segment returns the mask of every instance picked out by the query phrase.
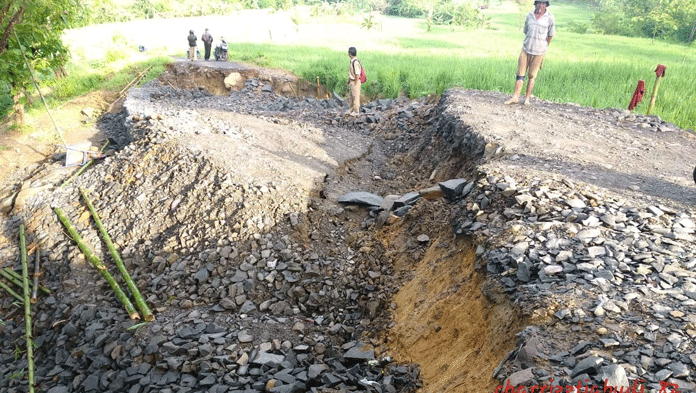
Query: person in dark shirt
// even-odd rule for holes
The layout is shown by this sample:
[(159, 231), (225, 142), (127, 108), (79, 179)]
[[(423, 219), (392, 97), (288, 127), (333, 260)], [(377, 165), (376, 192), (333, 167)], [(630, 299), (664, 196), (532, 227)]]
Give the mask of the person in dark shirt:
[(189, 51), (189, 60), (193, 61), (195, 58), (196, 54), (197, 40), (197, 36), (195, 35), (193, 30), (190, 30), (189, 37), (188, 35)]

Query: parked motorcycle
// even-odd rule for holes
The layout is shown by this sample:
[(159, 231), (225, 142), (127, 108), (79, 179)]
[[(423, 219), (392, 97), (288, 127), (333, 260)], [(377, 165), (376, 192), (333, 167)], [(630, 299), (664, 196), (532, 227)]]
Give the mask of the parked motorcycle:
[(228, 46), (224, 38), (221, 38), (221, 42), (216, 45), (214, 53), (214, 58), (215, 56), (216, 61), (227, 61), (228, 57)]

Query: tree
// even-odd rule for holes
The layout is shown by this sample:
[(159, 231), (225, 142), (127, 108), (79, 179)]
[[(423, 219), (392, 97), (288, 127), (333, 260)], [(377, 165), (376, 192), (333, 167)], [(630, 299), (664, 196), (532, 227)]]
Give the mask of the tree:
[(77, 0), (7, 0), (8, 2), (0, 12), (0, 85), (8, 86), (14, 103), (15, 122), (19, 124), (23, 123), (24, 108), (20, 100), (22, 94), (31, 82), (31, 74), (22, 54), (23, 49), (30, 65), (33, 70), (38, 73), (60, 67), (67, 62), (69, 54), (67, 49), (63, 44), (61, 36), (63, 31), (73, 26), (81, 7)]

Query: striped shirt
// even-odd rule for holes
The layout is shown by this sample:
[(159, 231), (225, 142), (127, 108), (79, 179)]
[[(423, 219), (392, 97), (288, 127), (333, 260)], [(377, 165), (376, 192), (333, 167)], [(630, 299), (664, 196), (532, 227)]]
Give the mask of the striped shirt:
[(548, 10), (537, 20), (535, 17), (533, 11), (528, 14), (525, 21), (524, 28), (525, 38), (522, 50), (527, 53), (533, 55), (545, 55), (548, 46), (547, 37), (552, 37), (555, 33), (555, 20), (552, 14)]

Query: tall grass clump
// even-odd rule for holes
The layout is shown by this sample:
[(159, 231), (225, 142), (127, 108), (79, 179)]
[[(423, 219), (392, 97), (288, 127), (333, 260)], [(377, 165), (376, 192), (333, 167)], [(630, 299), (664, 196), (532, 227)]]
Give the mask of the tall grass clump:
[(0, 120), (6, 117), (9, 113), (13, 105), (13, 100), (11, 95), (9, 86), (7, 85), (4, 86), (0, 85)]
[(165, 69), (166, 65), (172, 61), (169, 57), (154, 57), (140, 62), (136, 62), (119, 69), (110, 69), (105, 66), (96, 66), (96, 69), (74, 65), (68, 69), (68, 76), (58, 79), (53, 79), (46, 84), (50, 90), (46, 97), (50, 105), (59, 105), (63, 102), (96, 90), (108, 90), (117, 91), (127, 84), (148, 66), (152, 66), (141, 82), (141, 85), (159, 76)]
[(82, 73), (69, 73), (69, 75), (61, 79), (55, 79), (51, 85), (52, 90), (48, 97), (52, 100), (63, 100), (68, 99), (85, 94), (100, 88), (104, 78), (103, 76), (96, 73), (80, 74)]

